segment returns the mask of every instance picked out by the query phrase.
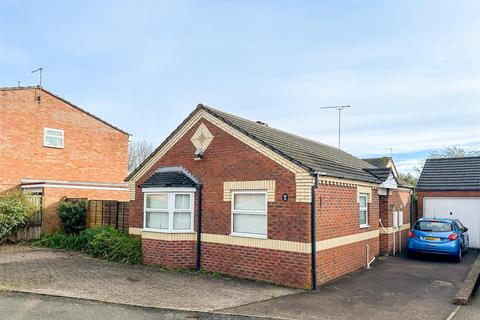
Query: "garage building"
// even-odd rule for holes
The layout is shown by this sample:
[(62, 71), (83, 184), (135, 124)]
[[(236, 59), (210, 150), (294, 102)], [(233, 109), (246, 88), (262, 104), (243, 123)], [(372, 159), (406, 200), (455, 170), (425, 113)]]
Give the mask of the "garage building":
[(447, 218), (455, 218), (460, 220), (469, 229), (470, 243), (470, 247), (475, 248), (480, 248), (480, 157), (476, 157), (429, 159), (426, 162), (417, 185), (418, 195), (418, 217)]

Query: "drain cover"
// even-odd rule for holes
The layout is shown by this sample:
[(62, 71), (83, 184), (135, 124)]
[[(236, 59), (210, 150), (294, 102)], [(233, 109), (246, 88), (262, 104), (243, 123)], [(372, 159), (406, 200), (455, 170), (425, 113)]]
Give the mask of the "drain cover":
[(446, 287), (451, 286), (454, 284), (452, 283), (447, 281), (439, 280), (434, 280), (429, 282), (434, 286), (439, 287)]

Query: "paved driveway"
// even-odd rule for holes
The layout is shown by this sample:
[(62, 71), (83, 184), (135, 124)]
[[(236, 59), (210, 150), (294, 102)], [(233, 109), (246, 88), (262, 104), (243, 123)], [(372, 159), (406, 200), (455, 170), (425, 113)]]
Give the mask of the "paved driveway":
[[(444, 258), (418, 258), (414, 260), (401, 256), (389, 257), (374, 265), (373, 269), (361, 271), (345, 277), (322, 288), (317, 293), (306, 292), (271, 300), (224, 310), (228, 312), (251, 315), (260, 315), (299, 319), (353, 319), (358, 320), (369, 319), (412, 319), (433, 320), (446, 319), (456, 307), (451, 302), (453, 297), (466, 276), (478, 253), (470, 252), (459, 265)], [(480, 314), (476, 314), (476, 319), (480, 319)]]
[(298, 292), (296, 290), (250, 281), (244, 281), (230, 278), (212, 279), (205, 275), (191, 272), (175, 272), (162, 270), (158, 268), (142, 266), (131, 266), (94, 259), (78, 253), (28, 247), (24, 246), (5, 246), (0, 246), (0, 288), (22, 292), (35, 293), (96, 300), (124, 304), (186, 310), (209, 311), (237, 306)]

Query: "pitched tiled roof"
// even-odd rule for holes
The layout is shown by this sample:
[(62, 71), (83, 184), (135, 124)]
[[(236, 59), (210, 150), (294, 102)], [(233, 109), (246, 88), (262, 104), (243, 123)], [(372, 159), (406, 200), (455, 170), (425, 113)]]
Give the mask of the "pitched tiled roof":
[(453, 158), (427, 159), (419, 179), (417, 186), (417, 190), (432, 191), (450, 191), (458, 190), (462, 191), (473, 190), (480, 190), (480, 156), (475, 157)]
[(391, 157), (382, 157), (378, 158), (371, 158), (361, 159), (363, 160), (378, 168), (386, 168), (386, 167), (388, 163), (391, 159)]
[(138, 173), (161, 148), (165, 146), (171, 137), (175, 135), (189, 119), (195, 115), (199, 110), (204, 110), (215, 117), (280, 155), (298, 165), (313, 173), (315, 172), (321, 175), (375, 183), (381, 183), (378, 179), (363, 169), (367, 168), (374, 169), (374, 166), (348, 153), (337, 148), (289, 133), (270, 127), (264, 124), (249, 120), (206, 106), (200, 104), (171, 134), (149, 157), (124, 180), (128, 181)]
[(177, 171), (175, 172), (156, 172), (141, 185), (142, 189), (144, 187), (194, 187), (198, 185), (192, 179), (182, 172)]
[(200, 106), (211, 114), (278, 153), (313, 172), (317, 172), (323, 175), (370, 182), (379, 182), (376, 178), (364, 170), (366, 168), (375, 168), (372, 165), (340, 149), (289, 133), (249, 120), (209, 107)]
[(384, 181), (393, 173), (391, 169), (389, 168), (375, 168), (371, 169), (369, 168), (364, 170), (371, 174), (377, 178), (381, 181)]

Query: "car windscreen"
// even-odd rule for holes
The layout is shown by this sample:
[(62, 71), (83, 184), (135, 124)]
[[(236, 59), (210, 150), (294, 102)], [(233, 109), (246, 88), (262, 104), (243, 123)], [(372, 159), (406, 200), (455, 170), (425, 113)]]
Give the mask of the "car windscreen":
[(415, 229), (420, 231), (431, 232), (447, 232), (452, 231), (452, 227), (451, 223), (439, 221), (418, 221), (415, 225)]

